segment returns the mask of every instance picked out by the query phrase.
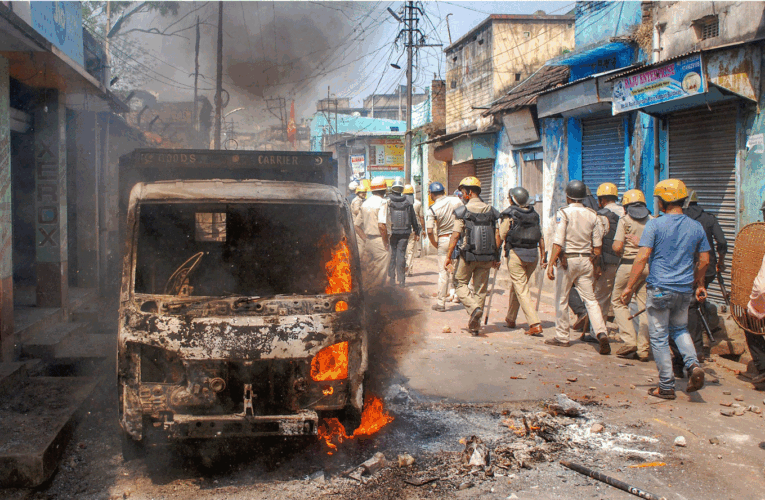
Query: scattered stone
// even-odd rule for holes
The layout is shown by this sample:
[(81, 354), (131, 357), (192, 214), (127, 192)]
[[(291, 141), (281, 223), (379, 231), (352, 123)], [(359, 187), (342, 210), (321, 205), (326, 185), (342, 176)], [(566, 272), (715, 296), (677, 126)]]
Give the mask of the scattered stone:
[(597, 387), (591, 386), (587, 389), (592, 390), (597, 390)]
[(674, 445), (678, 447), (686, 447), (687, 445), (686, 438), (683, 436), (677, 436), (674, 441)]
[(384, 397), (385, 400), (396, 404), (404, 405), (409, 403), (413, 400), (407, 388), (397, 384), (392, 384), (386, 391)]
[(729, 409), (724, 409), (720, 410), (721, 415), (725, 416), (730, 417), (734, 415), (734, 411)]
[(557, 413), (558, 413), (574, 417), (579, 416), (586, 412), (586, 409), (582, 405), (571, 399), (565, 394), (560, 393), (556, 395), (556, 402), (549, 405), (549, 409)]
[(346, 476), (363, 483), (367, 481), (363, 476), (365, 474), (372, 475), (382, 468), (386, 465), (386, 460), (384, 454), (378, 451), (373, 457), (354, 468), (346, 472)]
[(720, 439), (717, 437), (713, 437), (709, 439), (709, 443), (712, 445), (719, 445), (720, 443)]
[(567, 380), (569, 382), (577, 382), (577, 377), (568, 377)]
[(747, 407), (747, 411), (749, 411), (756, 414), (761, 414), (762, 412), (761, 408), (757, 406), (751, 405)]
[(589, 431), (593, 434), (601, 433), (605, 430), (603, 425), (599, 423), (594, 423)]
[(744, 415), (745, 411), (743, 408), (737, 408), (734, 410), (734, 414), (737, 416), (741, 416)]
[(636, 389), (636, 386), (632, 384), (630, 385), (630, 389), (634, 389), (632, 390)]
[(416, 459), (407, 453), (403, 453), (405, 454), (398, 455), (398, 463), (399, 467), (409, 466), (414, 464)]
[(741, 406), (741, 405), (737, 403), (733, 403), (731, 406), (734, 408), (740, 408)]
[(516, 500), (520, 498), (514, 493), (509, 496), (508, 496), (506, 500)]
[(478, 436), (472, 436), (466, 440), (462, 458), (462, 463), (469, 466), (485, 467), (489, 465), (491, 459), (490, 456), (490, 452), (488, 448)]
[(727, 390), (722, 391), (723, 395), (731, 395), (731, 391)]
[(463, 482), (458, 486), (458, 490), (462, 491), (470, 488), (474, 485), (473, 484), (472, 482)]
[(744, 398), (741, 396), (736, 396), (734, 399), (737, 401), (744, 401)]
[(724, 457), (722, 455), (718, 455), (717, 457), (718, 459), (722, 459)]
[(733, 403), (729, 402), (723, 402), (719, 404), (722, 406), (729, 407), (731, 407)]
[(404, 481), (408, 484), (415, 486), (422, 486), (429, 483), (433, 482), (440, 479), (436, 477), (424, 476), (426, 477), (409, 478), (405, 478)]
[(448, 326), (444, 326), (442, 329), (442, 333), (452, 333), (452, 331), (450, 327)]
[(652, 383), (653, 383), (654, 380), (653, 379), (649, 377), (648, 379), (647, 377), (647, 382)]
[(308, 480), (311, 482), (320, 483), (318, 484), (323, 484), (326, 482), (325, 473), (323, 470), (314, 473), (309, 476)]

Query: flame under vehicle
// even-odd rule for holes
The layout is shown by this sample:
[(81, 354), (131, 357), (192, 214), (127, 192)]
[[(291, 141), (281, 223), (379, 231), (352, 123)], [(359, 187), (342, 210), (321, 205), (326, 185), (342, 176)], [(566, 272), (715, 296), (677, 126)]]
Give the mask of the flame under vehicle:
[(324, 153), (166, 150), (136, 150), (120, 159), (123, 252), (118, 341), (119, 418), (123, 433), (123, 453), (127, 459), (142, 452), (146, 444), (177, 439), (316, 435), (321, 418), (342, 418), (351, 429), (359, 423), (364, 399), (364, 377), (367, 365), (367, 336), (358, 251), (348, 204), (337, 188), (337, 164)]

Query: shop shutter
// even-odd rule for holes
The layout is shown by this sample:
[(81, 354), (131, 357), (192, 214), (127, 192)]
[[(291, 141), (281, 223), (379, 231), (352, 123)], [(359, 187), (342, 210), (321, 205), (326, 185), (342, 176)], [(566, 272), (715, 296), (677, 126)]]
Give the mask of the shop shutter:
[(476, 175), (475, 164), (473, 160), (454, 165), (452, 165), (448, 168), (448, 194), (452, 194), (458, 188), (460, 181), (466, 177)]
[[(669, 117), (669, 176), (683, 181), (689, 190), (696, 190), (700, 206), (717, 217), (728, 242), (728, 257), (725, 262), (729, 271), (736, 232), (736, 185), (735, 180), (737, 103), (711, 106), (711, 111), (707, 106), (674, 113)], [(724, 302), (718, 285), (712, 284), (709, 288), (710, 298), (719, 304)], [(730, 287), (730, 274), (726, 271), (723, 278)]]
[(625, 153), (624, 146), (625, 142), (623, 126), (624, 118), (620, 116), (615, 117), (605, 116), (582, 120), (582, 180), (590, 189), (593, 195), (597, 192), (598, 186), (605, 182), (611, 182), (617, 185), (620, 195), (625, 191), (624, 158)]
[(494, 159), (475, 160), (475, 176), (481, 181), (481, 197), (486, 204), (493, 205), (493, 194), (492, 183), (493, 177)]

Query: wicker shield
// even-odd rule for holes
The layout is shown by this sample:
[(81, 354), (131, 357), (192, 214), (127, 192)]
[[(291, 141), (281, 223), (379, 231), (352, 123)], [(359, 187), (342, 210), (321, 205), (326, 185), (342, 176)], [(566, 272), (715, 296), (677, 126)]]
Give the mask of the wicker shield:
[(747, 308), (754, 281), (759, 272), (765, 253), (765, 223), (758, 222), (745, 226), (736, 237), (732, 262), (731, 277), (731, 287), (730, 300), (732, 317), (739, 326), (750, 333), (761, 335), (765, 335), (765, 320), (760, 320), (751, 316), (747, 312)]

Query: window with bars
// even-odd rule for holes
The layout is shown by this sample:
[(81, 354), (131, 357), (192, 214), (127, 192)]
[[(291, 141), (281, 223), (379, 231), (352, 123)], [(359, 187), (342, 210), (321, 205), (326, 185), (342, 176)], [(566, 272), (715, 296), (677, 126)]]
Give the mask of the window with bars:
[(694, 22), (694, 27), (699, 41), (715, 38), (719, 36), (719, 20), (718, 16), (708, 16)]

